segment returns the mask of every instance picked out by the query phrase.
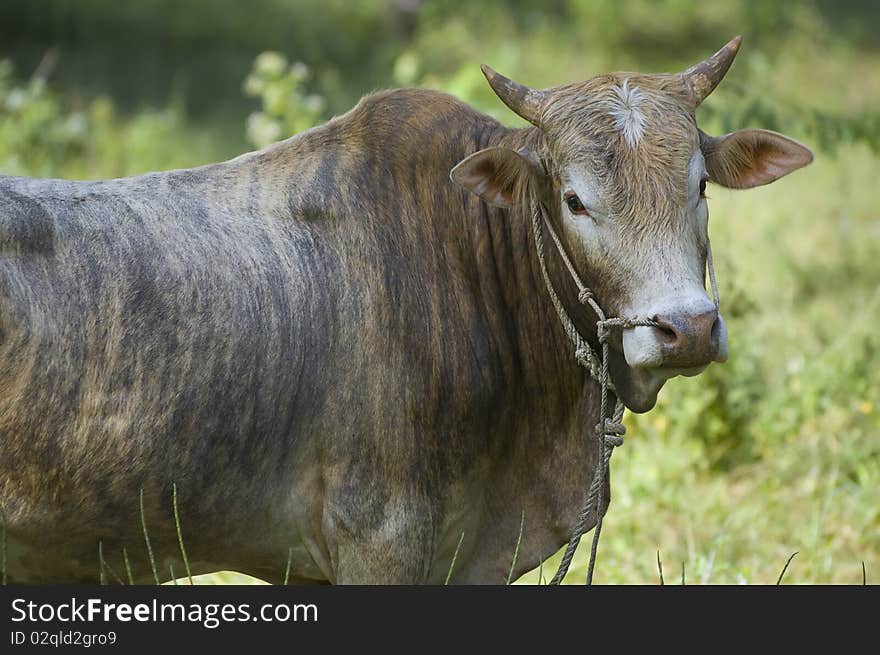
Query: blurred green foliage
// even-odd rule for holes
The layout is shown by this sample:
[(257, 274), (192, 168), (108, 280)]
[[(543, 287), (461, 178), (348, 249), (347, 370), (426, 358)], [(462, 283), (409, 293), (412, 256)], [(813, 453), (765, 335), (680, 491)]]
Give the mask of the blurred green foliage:
[(58, 97), (47, 88), (46, 79), (41, 75), (34, 75), (28, 82), (20, 83), (14, 79), (11, 61), (0, 61), (0, 147), (2, 154), (2, 169), (6, 172), (18, 172), (36, 175), (44, 175), (58, 169), (65, 162), (82, 156), (86, 148), (87, 118), (83, 112), (62, 110)]
[[(362, 95), (377, 88), (414, 84), (448, 91), (512, 125), (523, 125), (491, 93), (478, 68), (483, 61), (524, 83), (544, 87), (611, 70), (681, 70), (714, 51), (736, 33), (745, 35), (742, 50), (726, 79), (698, 112), (701, 127), (714, 134), (753, 126), (781, 131), (810, 145), (818, 154), (814, 165), (766, 188), (739, 193), (710, 187), (711, 228), (722, 302), (730, 333), (731, 361), (696, 378), (671, 380), (651, 414), (628, 417), (632, 436), (614, 464), (614, 501), (603, 536), (596, 581), (645, 582), (655, 580), (654, 553), (659, 548), (666, 562), (686, 561), (694, 582), (773, 582), (789, 553), (800, 550), (787, 579), (813, 582), (858, 581), (862, 559), (870, 572), (880, 568), (880, 211), (877, 207), (880, 136), (880, 3), (866, 2), (732, 0), (721, 4), (678, 0), (489, 0), (478, 3), (456, 1), (230, 0), (142, 0), (137, 3), (110, 3), (99, 0), (4, 0), (0, 10), (0, 120), (0, 172), (41, 176), (106, 177), (202, 163), (239, 153), (248, 143), (260, 147), (348, 110)], [(571, 578), (575, 582), (585, 560), (580, 555)]]
[(261, 98), (262, 110), (251, 113), (247, 120), (247, 134), (249, 142), (259, 148), (309, 128), (320, 122), (322, 110), (325, 104), (323, 96), (305, 93), (304, 87), (310, 75), (309, 69), (302, 61), (289, 65), (285, 56), (277, 52), (267, 51), (257, 57), (252, 71), (245, 80), (244, 91), (246, 95)]
[(144, 110), (131, 117), (120, 117), (112, 100), (105, 96), (96, 97), (85, 104), (71, 102), (47, 85), (47, 74), (52, 62), (49, 56), (27, 81), (16, 78), (10, 60), (0, 60), (0, 171), (5, 174), (49, 177), (86, 178), (121, 176), (145, 171), (194, 165), (216, 153), (206, 134), (191, 126), (186, 126), (182, 108), (173, 104), (161, 110)]

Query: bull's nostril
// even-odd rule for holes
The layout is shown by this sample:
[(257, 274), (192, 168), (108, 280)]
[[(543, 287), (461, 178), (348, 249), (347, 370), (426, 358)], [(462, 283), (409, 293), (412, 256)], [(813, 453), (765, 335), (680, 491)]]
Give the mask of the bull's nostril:
[(719, 319), (720, 318), (716, 311), (715, 317), (712, 324), (710, 332), (710, 338), (713, 344), (717, 344), (719, 339), (720, 327), (721, 323)]
[(651, 319), (659, 325), (655, 326), (660, 342), (669, 345), (674, 344), (678, 339), (678, 334), (670, 324), (656, 316)]
[(708, 362), (716, 360), (725, 339), (724, 323), (714, 308), (700, 313), (683, 312), (655, 315), (652, 320), (656, 323), (651, 334), (654, 346), (662, 355), (662, 366), (683, 368), (701, 366), (705, 366)]
[(659, 325), (656, 329), (657, 329), (659, 333), (660, 339), (663, 343), (671, 344), (676, 342), (677, 338), (677, 335), (674, 330)]

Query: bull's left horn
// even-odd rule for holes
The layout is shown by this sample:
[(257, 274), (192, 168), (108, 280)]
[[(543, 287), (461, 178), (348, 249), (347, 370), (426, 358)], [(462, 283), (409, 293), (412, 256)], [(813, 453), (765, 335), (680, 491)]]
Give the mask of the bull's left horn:
[(546, 93), (518, 83), (498, 73), (483, 63), (481, 69), (492, 89), (505, 104), (518, 115), (538, 127), (546, 100)]
[(736, 36), (712, 56), (681, 73), (680, 76), (692, 92), (694, 99), (694, 107), (698, 106), (716, 87), (728, 71), (739, 49), (742, 40), (742, 36)]

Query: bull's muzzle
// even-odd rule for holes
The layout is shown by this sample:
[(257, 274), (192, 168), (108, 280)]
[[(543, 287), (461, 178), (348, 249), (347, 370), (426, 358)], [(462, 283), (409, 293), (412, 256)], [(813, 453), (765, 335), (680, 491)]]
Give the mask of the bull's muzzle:
[[(655, 330), (655, 336), (660, 341), (662, 349), (662, 366), (684, 368), (703, 366), (714, 361), (719, 361), (719, 357), (722, 353), (722, 336), (725, 331), (723, 321), (716, 309), (714, 309), (695, 315), (654, 316), (654, 320), (660, 325)], [(725, 337), (723, 358), (726, 359), (726, 339)]]
[(728, 353), (726, 328), (723, 320), (714, 305), (708, 304), (690, 311), (667, 312), (655, 314), (651, 318), (658, 323), (658, 327), (638, 327), (624, 331), (623, 338), (624, 354), (628, 365), (632, 368), (669, 370), (673, 374), (695, 374), (711, 363), (726, 361)]

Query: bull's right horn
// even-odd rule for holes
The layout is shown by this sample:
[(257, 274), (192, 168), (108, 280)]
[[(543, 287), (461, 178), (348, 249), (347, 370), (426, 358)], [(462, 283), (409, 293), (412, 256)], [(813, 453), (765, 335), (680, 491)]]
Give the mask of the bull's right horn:
[(681, 73), (680, 76), (693, 94), (695, 108), (715, 89), (730, 67), (739, 49), (742, 40), (742, 36), (736, 36), (712, 56)]

